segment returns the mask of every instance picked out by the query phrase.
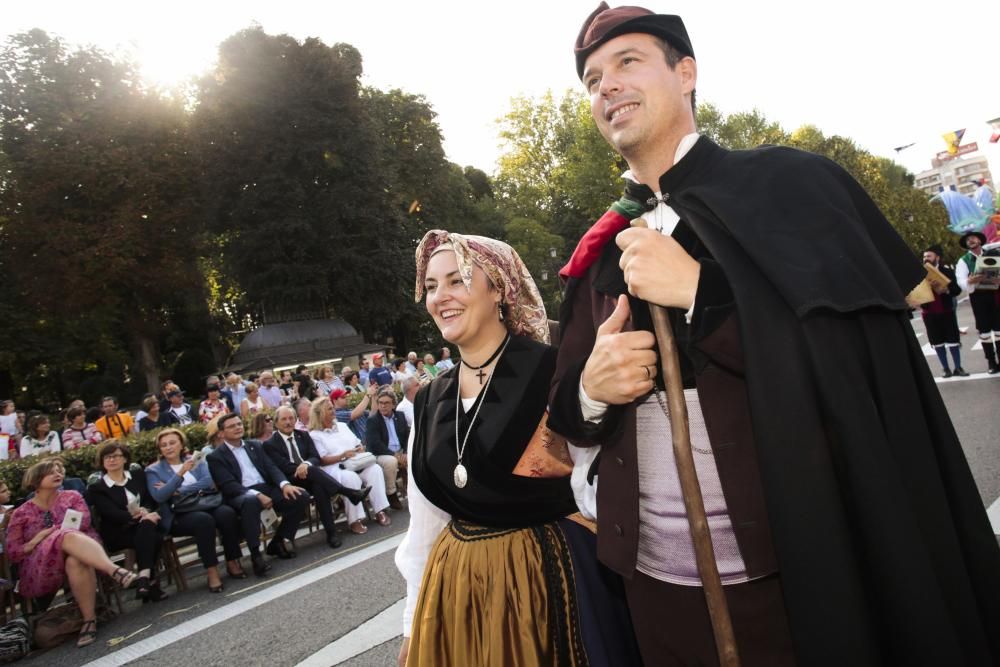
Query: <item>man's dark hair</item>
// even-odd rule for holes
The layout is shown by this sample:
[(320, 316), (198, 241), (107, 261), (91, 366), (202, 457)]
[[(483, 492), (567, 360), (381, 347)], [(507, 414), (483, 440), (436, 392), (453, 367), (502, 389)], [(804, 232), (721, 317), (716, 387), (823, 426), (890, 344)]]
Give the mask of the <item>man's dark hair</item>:
[(233, 419), (241, 419), (240, 415), (236, 413), (227, 413), (219, 417), (217, 424), (220, 431), (222, 431), (225, 427), (225, 423)]
[[(673, 71), (683, 58), (687, 57), (665, 40), (661, 38), (656, 38), (656, 41), (664, 54), (669, 68)], [(696, 115), (696, 91), (693, 89), (691, 93), (691, 105), (692, 113)]]
[(101, 400), (102, 405), (105, 402), (109, 401), (113, 402), (117, 407), (118, 403), (118, 399), (115, 396), (107, 395), (109, 396), (104, 396)]

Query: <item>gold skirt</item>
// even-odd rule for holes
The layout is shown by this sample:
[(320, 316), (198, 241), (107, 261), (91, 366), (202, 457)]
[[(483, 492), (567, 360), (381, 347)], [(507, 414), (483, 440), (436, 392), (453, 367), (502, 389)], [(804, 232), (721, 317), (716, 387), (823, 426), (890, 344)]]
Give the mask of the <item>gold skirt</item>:
[(565, 536), (557, 523), (521, 529), (494, 529), (454, 520), (442, 531), (433, 548), (426, 567), (413, 622), (407, 667), (478, 666), (562, 666), (587, 665), (587, 658), (580, 636), (572, 562)]

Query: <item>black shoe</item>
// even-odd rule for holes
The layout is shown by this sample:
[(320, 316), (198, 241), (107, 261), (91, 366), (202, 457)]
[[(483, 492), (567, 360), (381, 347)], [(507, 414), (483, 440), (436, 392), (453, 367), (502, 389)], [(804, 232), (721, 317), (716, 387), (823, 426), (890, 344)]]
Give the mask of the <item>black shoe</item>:
[(361, 504), (368, 496), (372, 490), (372, 486), (365, 486), (360, 489), (355, 490), (353, 489), (345, 489), (341, 494), (353, 505)]
[(336, 549), (342, 545), (342, 540), (334, 534), (330, 534), (327, 538), (327, 543), (331, 548)]
[(957, 377), (968, 377), (969, 373), (959, 366), (954, 369), (953, 375)]
[(159, 586), (159, 582), (154, 582), (149, 589), (149, 593), (144, 602), (159, 602), (166, 599), (170, 596), (163, 592)]
[(951, 370), (946, 368), (943, 372), (942, 377), (944, 378), (948, 378), (952, 377), (952, 372)]
[(401, 510), (405, 508), (399, 498), (398, 493), (394, 493), (387, 496), (388, 501), (391, 508), (397, 510)]
[(266, 554), (274, 556), (283, 559), (288, 559), (295, 558), (297, 554), (292, 550), (287, 549), (284, 544), (284, 540), (279, 537), (274, 537), (266, 549)]
[(137, 579), (135, 584), (136, 592), (135, 599), (146, 601), (150, 595), (151, 587), (149, 578), (145, 576), (142, 576)]
[(254, 573), (258, 577), (264, 577), (271, 567), (268, 563), (266, 563), (263, 557), (259, 552), (251, 555), (252, 568)]

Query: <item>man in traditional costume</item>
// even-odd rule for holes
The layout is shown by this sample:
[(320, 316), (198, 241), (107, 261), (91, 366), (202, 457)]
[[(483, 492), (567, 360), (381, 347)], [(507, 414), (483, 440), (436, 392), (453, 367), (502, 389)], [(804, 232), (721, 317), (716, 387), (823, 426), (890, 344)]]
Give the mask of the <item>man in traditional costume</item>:
[(1000, 371), (996, 346), (1000, 336), (1000, 294), (996, 282), (977, 270), (977, 262), (984, 255), (983, 246), (986, 242), (987, 238), (982, 232), (966, 232), (959, 240), (959, 245), (967, 251), (959, 260), (956, 267), (956, 279), (961, 289), (967, 291), (981, 345), (988, 364), (988, 374), (995, 374)]
[[(944, 378), (969, 376), (962, 366), (960, 337), (955, 306), (956, 297), (961, 293), (961, 288), (957, 283), (954, 268), (942, 262), (943, 250), (939, 243), (928, 247), (923, 254), (924, 263), (931, 266), (949, 281), (945, 284), (933, 284), (934, 299), (921, 305), (921, 314), (925, 327), (926, 335), (942, 366)], [(949, 366), (948, 357), (950, 352), (955, 368), (953, 373)]]
[[(680, 351), (693, 452), (721, 577), (743, 663), (775, 665), (996, 664), (1000, 651), (1000, 551), (952, 425), (907, 319), (907, 298), (927, 273), (860, 186), (837, 164), (816, 155), (781, 147), (729, 152), (696, 132), (693, 107), (698, 65), (681, 17), (603, 4), (586, 20), (575, 46), (577, 71), (590, 93), (594, 119), (601, 132), (629, 163), (624, 197), (583, 237), (562, 275), (568, 280), (560, 319), (562, 336), (550, 399), (550, 427), (577, 445), (599, 445), (598, 558), (623, 577), (640, 648), (647, 664), (714, 664), (717, 660), (671, 448), (669, 418), (658, 381), (649, 303), (668, 307)], [(630, 219), (642, 216), (650, 229), (628, 229)]]

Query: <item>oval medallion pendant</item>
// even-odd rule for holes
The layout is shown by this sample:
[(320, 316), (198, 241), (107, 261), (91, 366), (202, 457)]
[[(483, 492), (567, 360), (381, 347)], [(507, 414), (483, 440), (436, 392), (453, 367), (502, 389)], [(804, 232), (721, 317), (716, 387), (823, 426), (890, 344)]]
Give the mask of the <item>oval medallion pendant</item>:
[(456, 487), (463, 488), (466, 486), (468, 480), (467, 469), (460, 463), (455, 467), (453, 476)]

